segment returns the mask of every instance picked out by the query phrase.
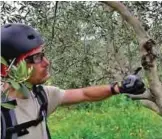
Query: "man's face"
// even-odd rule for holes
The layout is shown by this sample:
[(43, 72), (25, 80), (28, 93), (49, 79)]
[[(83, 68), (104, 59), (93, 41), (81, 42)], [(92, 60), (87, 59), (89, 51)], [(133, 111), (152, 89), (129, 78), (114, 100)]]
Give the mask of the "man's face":
[[(31, 66), (33, 67), (33, 71), (31, 76), (28, 80), (30, 83), (34, 85), (41, 84), (47, 81), (50, 76), (49, 69), (50, 62), (48, 60), (42, 53), (42, 48), (39, 48), (37, 49), (28, 56), (28, 57), (32, 58), (33, 61), (34, 58), (34, 60), (39, 62), (33, 63), (31, 61), (31, 63), (26, 60), (27, 62), (28, 67), (32, 67)], [(28, 59), (30, 60), (32, 60), (30, 59)]]

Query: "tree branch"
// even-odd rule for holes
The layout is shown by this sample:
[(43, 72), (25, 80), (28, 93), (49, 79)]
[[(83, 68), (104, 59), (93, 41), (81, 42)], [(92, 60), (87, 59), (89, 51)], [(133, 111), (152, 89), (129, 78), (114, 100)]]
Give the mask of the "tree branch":
[(133, 27), (136, 33), (140, 46), (141, 53), (142, 57), (142, 66), (144, 67), (146, 76), (148, 80), (150, 88), (151, 93), (155, 96), (156, 100), (156, 103), (159, 108), (161, 115), (162, 113), (162, 86), (159, 79), (157, 71), (157, 65), (155, 59), (156, 59), (156, 55), (154, 54), (153, 49), (152, 49), (155, 44), (155, 42), (151, 39), (150, 39), (148, 35), (143, 28), (141, 24), (137, 18), (133, 16), (123, 4), (117, 1), (104, 1), (103, 3), (113, 8), (118, 12), (119, 12), (122, 17)]
[(157, 104), (149, 100), (140, 100), (140, 101), (145, 107), (150, 109), (154, 111), (160, 115), (161, 115), (159, 107), (156, 105)]
[(141, 24), (137, 18), (132, 16), (132, 15), (124, 5), (118, 1), (104, 1), (102, 2), (116, 10), (123, 18), (124, 19), (133, 27), (137, 35), (138, 33), (138, 36), (137, 36), (140, 43), (144, 42), (142, 43), (145, 43), (145, 41), (149, 40), (148, 39), (148, 36), (142, 27)]
[(155, 100), (153, 96), (150, 92), (151, 91), (147, 90), (142, 94), (137, 95), (129, 94), (125, 94), (125, 95), (133, 100), (147, 99), (154, 102)]

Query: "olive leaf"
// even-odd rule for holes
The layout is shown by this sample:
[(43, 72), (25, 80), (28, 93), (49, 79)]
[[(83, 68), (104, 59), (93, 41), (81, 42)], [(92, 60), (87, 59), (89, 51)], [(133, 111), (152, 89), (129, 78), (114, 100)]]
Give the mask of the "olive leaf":
[(28, 82), (24, 82), (25, 86), (30, 89), (32, 88), (32, 84)]
[[(27, 81), (29, 78), (33, 70), (33, 67), (28, 68), (26, 63), (23, 59), (21, 62), (16, 65), (10, 65), (11, 69), (10, 67), (8, 74), (8, 77), (5, 78), (5, 82), (9, 83), (11, 86), (12, 87), (16, 90), (24, 95), (24, 97), (28, 98), (30, 90), (32, 87), (32, 85), (28, 82)], [(6, 97), (8, 97), (7, 95)], [(1, 95), (2, 97), (2, 94)]]
[(1, 103), (1, 106), (8, 109), (13, 109), (17, 106), (7, 103)]
[(26, 99), (27, 97), (28, 99), (30, 91), (29, 90), (25, 85), (21, 83), (20, 86), (21, 86), (18, 91), (22, 93)]
[(18, 74), (20, 78), (26, 78), (27, 77), (26, 74), (28, 69), (27, 68), (26, 62), (24, 60), (22, 61), (21, 61), (17, 68), (17, 72), (20, 74)]
[(14, 89), (19, 90), (20, 88), (20, 84), (14, 81), (15, 80), (8, 79), (8, 81)]
[(5, 59), (1, 56), (1, 63), (8, 66), (8, 65)]
[(10, 78), (19, 83), (25, 82), (30, 76), (33, 69), (32, 67), (30, 68), (28, 68), (26, 63), (23, 59), (17, 66), (12, 65), (12, 68), (10, 69), (9, 76)]
[(29, 67), (31, 68), (28, 68), (27, 75), (30, 76), (33, 71), (33, 67)]

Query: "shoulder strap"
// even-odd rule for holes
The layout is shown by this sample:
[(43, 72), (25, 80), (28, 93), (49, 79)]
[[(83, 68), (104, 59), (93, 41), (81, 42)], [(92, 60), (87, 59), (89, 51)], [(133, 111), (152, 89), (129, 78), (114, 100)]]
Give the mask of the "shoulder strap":
[(1, 139), (5, 139), (6, 137), (6, 124), (4, 115), (2, 111), (2, 107), (1, 109)]
[(45, 112), (45, 116), (47, 116), (47, 111), (48, 103), (47, 96), (42, 86), (33, 86), (33, 92), (35, 95), (37, 99), (40, 106), (40, 112), (41, 114), (43, 110)]
[(37, 98), (38, 102), (40, 105), (40, 110), (41, 112), (44, 111), (46, 115), (44, 116), (47, 116), (47, 113), (48, 101), (46, 93), (43, 88), (43, 87), (39, 85), (39, 86), (36, 87), (34, 91), (36, 92), (34, 92)]
[[(29, 133), (27, 129), (28, 128), (32, 126), (36, 126), (44, 119), (45, 119), (47, 134), (48, 134), (48, 138), (51, 139), (50, 133), (47, 124), (47, 111), (48, 103), (47, 96), (42, 86), (37, 86), (39, 87), (34, 86), (36, 87), (33, 87), (33, 91), (35, 94), (37, 98), (40, 105), (40, 112), (38, 118), (35, 120), (29, 121), (18, 125), (17, 122), (14, 110), (10, 109), (8, 109), (1, 107), (1, 121), (2, 125), (1, 132), (1, 139), (16, 139), (19, 137), (17, 136), (22, 136)], [(10, 103), (14, 103), (16, 102), (12, 102)]]
[(40, 105), (40, 115), (41, 115), (45, 116), (45, 120), (47, 133), (48, 135), (48, 139), (52, 139), (51, 138), (49, 130), (47, 123), (47, 116), (48, 102), (47, 95), (42, 86), (40, 85), (38, 86), (33, 86), (33, 91), (35, 95), (37, 98), (38, 102)]
[(1, 138), (4, 139), (17, 139), (17, 135), (18, 137), (17, 133), (11, 134), (7, 134), (7, 128), (9, 127), (13, 127), (18, 124), (17, 123), (17, 122), (14, 110), (5, 108), (3, 107), (1, 107), (1, 120), (2, 124), (1, 133), (2, 133)]
[(20, 124), (10, 127), (7, 128), (6, 133), (7, 134), (12, 134), (16, 133), (19, 135), (17, 136), (22, 136), (29, 133), (27, 129), (28, 128), (32, 126), (36, 126), (43, 120), (43, 116), (39, 116), (36, 120), (33, 120)]

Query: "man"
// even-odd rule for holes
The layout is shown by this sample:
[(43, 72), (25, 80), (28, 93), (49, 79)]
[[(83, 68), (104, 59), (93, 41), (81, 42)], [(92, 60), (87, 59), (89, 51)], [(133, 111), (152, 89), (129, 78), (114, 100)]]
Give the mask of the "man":
[[(90, 101), (95, 101), (102, 100), (114, 95), (121, 93), (125, 93), (138, 94), (143, 93), (145, 89), (142, 81), (137, 76), (133, 75), (129, 76), (123, 81), (121, 85), (117, 83), (111, 85), (95, 86), (83, 88), (75, 89), (71, 89), (63, 90), (53, 86), (37, 86), (46, 82), (50, 75), (48, 69), (50, 63), (43, 53), (44, 43), (39, 33), (29, 26), (22, 24), (15, 24), (6, 24), (1, 27), (1, 49), (2, 57), (10, 64), (14, 61), (15, 65), (21, 61), (21, 60), (25, 60), (28, 66), (29, 67), (33, 67), (33, 71), (28, 81), (33, 85), (33, 89), (30, 93), (27, 99), (20, 93), (12, 89), (9, 94), (8, 101), (16, 103), (16, 107), (13, 111), (9, 110), (3, 109), (1, 118), (2, 124), (2, 132), (4, 138), (32, 139), (46, 139), (50, 138), (50, 137), (46, 123), (46, 114), (49, 115), (60, 105), (73, 104), (81, 102)], [(3, 65), (1, 71), (1, 76), (7, 76), (6, 69)], [(10, 119), (10, 124), (7, 119), (6, 118)]]

